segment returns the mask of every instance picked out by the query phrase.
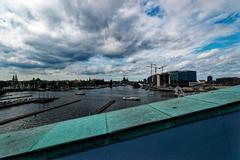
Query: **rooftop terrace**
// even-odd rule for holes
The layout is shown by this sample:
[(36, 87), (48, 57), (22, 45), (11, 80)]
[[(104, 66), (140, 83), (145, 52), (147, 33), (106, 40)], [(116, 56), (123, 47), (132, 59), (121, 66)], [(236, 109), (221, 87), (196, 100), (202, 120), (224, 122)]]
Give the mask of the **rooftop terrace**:
[(69, 153), (83, 151), (119, 142), (125, 140), (148, 134), (157, 132), (185, 124), (201, 120), (226, 114), (240, 110), (240, 86), (236, 86), (223, 89), (195, 95), (158, 102), (148, 104), (106, 113), (74, 119), (34, 128), (13, 132), (6, 133), (0, 135), (0, 158), (37, 159), (46, 159), (58, 157)]

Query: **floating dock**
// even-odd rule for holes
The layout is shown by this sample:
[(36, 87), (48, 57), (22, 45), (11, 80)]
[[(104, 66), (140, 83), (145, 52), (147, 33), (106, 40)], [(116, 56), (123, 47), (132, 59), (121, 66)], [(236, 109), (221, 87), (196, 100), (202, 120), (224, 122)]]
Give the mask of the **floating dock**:
[(32, 97), (32, 95), (27, 95), (23, 96), (20, 96), (7, 98), (1, 98), (0, 101), (9, 100), (15, 99), (26, 98)]
[(104, 111), (109, 107), (117, 101), (115, 100), (109, 100), (105, 105), (96, 110), (97, 115), (98, 113), (102, 113)]
[(240, 85), (219, 90), (163, 101), (147, 104), (130, 108), (79, 118), (14, 132), (5, 133), (0, 135), (0, 159), (40, 159), (44, 160), (51, 159), (150, 159), (216, 159), (220, 160), (231, 159), (239, 159), (239, 145), (240, 95)]
[(34, 103), (36, 101), (32, 98), (28, 98), (30, 99), (19, 99), (12, 101), (5, 101), (0, 103), (0, 109), (5, 108), (17, 106), (21, 105), (26, 104)]
[[(28, 96), (28, 98), (22, 99), (24, 96), (22, 96), (21, 99), (17, 99), (12, 101), (5, 101), (7, 100), (0, 102), (0, 109), (5, 108), (13, 107), (18, 106), (25, 104), (36, 103), (48, 103), (53, 101), (60, 98), (55, 97), (47, 98), (32, 98)], [(15, 99), (14, 97), (13, 99)]]

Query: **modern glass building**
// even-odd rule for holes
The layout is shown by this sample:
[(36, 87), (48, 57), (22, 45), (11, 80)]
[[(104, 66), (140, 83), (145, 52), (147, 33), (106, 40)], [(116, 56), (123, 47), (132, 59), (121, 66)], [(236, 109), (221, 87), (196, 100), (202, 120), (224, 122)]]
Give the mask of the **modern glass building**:
[(189, 82), (196, 82), (197, 80), (197, 78), (196, 71), (191, 71), (187, 70), (185, 71), (172, 71), (168, 72), (170, 73), (171, 84), (176, 85), (184, 86), (188, 86), (189, 84)]

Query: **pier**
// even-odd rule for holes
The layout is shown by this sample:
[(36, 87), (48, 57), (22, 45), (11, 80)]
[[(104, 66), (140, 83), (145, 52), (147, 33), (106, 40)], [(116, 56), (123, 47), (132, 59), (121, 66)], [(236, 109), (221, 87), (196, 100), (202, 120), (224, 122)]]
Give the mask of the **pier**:
[(102, 113), (104, 111), (109, 107), (117, 101), (115, 100), (111, 100), (109, 101), (103, 106), (96, 110), (97, 115), (98, 113)]

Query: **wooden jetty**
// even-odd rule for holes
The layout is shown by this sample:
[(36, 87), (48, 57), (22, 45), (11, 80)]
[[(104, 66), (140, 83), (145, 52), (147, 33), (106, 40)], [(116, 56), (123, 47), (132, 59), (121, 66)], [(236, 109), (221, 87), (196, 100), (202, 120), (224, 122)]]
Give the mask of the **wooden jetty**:
[(96, 110), (96, 113), (101, 113), (109, 107), (117, 101), (115, 100), (111, 100), (109, 101), (103, 106)]

